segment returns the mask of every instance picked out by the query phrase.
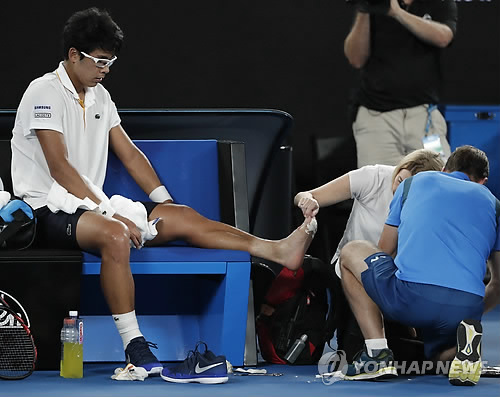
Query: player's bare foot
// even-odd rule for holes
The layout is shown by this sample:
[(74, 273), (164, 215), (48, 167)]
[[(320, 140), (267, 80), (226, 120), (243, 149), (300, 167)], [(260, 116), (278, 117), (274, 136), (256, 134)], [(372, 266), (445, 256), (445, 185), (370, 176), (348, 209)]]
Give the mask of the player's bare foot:
[(276, 261), (294, 272), (301, 267), (304, 259), (304, 256), (309, 246), (313, 239), (317, 229), (317, 223), (316, 218), (307, 217), (304, 221), (302, 225), (296, 229), (287, 237), (278, 242), (279, 261)]

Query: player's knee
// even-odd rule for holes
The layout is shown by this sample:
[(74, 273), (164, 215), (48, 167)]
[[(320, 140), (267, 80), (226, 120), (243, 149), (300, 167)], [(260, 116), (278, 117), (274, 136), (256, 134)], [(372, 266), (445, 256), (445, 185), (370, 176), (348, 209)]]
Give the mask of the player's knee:
[(130, 249), (130, 233), (126, 225), (120, 222), (112, 222), (103, 229), (101, 237), (101, 244), (103, 248), (108, 248), (116, 250), (125, 249)]

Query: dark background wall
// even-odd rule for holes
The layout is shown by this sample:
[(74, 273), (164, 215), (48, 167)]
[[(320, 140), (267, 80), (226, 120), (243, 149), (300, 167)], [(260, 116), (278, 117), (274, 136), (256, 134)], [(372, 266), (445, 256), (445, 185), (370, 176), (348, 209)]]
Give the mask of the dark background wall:
[[(348, 64), (343, 54), (343, 41), (351, 26), (353, 9), (342, 0), (258, 0), (249, 2), (239, 0), (89, 1), (61, 1), (2, 2), (0, 32), (2, 39), (0, 62), (0, 108), (16, 108), (24, 90), (32, 79), (56, 68), (60, 58), (60, 33), (65, 21), (74, 11), (93, 6), (106, 8), (126, 33), (125, 47), (104, 83), (119, 108), (276, 108), (290, 113), (295, 121), (290, 143), (293, 147), (296, 188), (300, 190), (314, 187), (311, 137), (335, 136), (348, 138), (352, 135), (347, 113), (349, 92), (358, 75)], [(446, 50), (442, 102), (458, 104), (500, 104), (500, 54), (499, 1), (458, 1), (459, 15), (458, 35), (453, 46)], [(350, 140), (348, 150), (343, 151), (342, 166), (332, 171), (332, 179), (341, 172), (355, 167), (353, 144)]]

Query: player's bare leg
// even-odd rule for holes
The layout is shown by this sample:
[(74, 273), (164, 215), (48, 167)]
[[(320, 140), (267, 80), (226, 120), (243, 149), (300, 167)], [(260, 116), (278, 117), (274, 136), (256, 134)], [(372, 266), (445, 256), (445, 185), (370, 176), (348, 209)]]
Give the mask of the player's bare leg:
[(171, 240), (182, 239), (196, 246), (204, 248), (239, 250), (248, 252), (252, 255), (276, 262), (292, 270), (297, 270), (302, 264), (304, 255), (314, 237), (317, 227), (316, 218), (306, 218), (303, 224), (295, 230), (286, 238), (279, 240), (268, 240), (256, 237), (232, 226), (223, 223), (210, 220), (202, 216), (192, 209), (186, 206), (171, 204), (163, 204), (156, 207), (150, 215), (150, 219), (161, 218), (162, 220), (157, 224), (158, 236), (148, 245), (158, 245)]

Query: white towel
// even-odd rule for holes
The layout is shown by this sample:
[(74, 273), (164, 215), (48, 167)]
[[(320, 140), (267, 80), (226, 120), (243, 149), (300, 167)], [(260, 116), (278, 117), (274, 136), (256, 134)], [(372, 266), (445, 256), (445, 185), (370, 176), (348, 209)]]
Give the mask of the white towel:
[(11, 198), (11, 194), (9, 192), (5, 191), (0, 191), (0, 208), (2, 208), (9, 202)]
[[(90, 198), (86, 197), (83, 200), (70, 193), (63, 187), (54, 181), (48, 194), (47, 199), (47, 207), (54, 213), (61, 211), (71, 214), (75, 213), (78, 208), (90, 210), (96, 209), (99, 205), (92, 201)], [(90, 189), (102, 202), (101, 206), (106, 208), (110, 207), (108, 198), (101, 189), (94, 184), (86, 177), (82, 176)]]
[[(154, 239), (158, 233), (155, 225), (159, 220), (148, 221), (147, 212), (145, 206), (140, 202), (135, 202), (122, 196), (114, 195), (110, 200), (101, 189), (94, 184), (87, 178), (84, 175), (83, 178), (92, 191), (101, 201), (100, 208), (106, 208), (108, 216), (112, 216), (115, 212), (133, 222), (138, 228), (141, 233), (142, 246), (145, 242)], [(69, 214), (75, 213), (78, 208), (93, 210), (99, 206), (87, 197), (83, 200), (70, 193), (63, 187), (54, 181), (47, 198), (47, 206), (54, 214), (61, 210)], [(132, 241), (130, 241), (131, 247), (135, 247)]]
[(111, 379), (116, 380), (136, 380), (145, 381), (143, 380), (149, 376), (145, 368), (141, 367), (136, 367), (130, 363), (124, 368), (116, 368), (113, 375), (112, 374)]
[[(116, 213), (132, 221), (137, 227), (141, 233), (142, 246), (147, 241), (152, 240), (158, 233), (155, 225), (159, 220), (148, 221), (147, 212), (145, 206), (140, 202), (135, 202), (125, 197), (117, 195), (113, 195), (109, 201), (111, 206)], [(132, 242), (131, 240), (131, 247), (135, 247)]]

